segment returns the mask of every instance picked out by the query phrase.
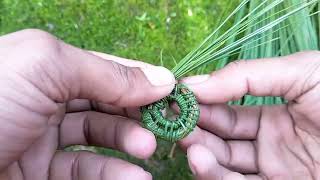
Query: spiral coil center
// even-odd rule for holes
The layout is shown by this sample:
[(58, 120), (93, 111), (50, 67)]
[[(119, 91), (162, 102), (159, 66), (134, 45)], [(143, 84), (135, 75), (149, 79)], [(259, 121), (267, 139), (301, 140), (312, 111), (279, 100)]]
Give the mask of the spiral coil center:
[[(179, 140), (187, 136), (195, 127), (198, 121), (200, 112), (198, 104), (194, 95), (184, 84), (177, 84), (174, 89), (169, 95), (162, 99), (154, 103), (148, 105), (141, 108), (143, 126), (148, 129), (152, 132), (157, 136), (168, 141), (174, 142)], [(169, 108), (171, 102), (176, 102), (180, 110), (179, 116), (172, 120), (164, 117), (162, 111)]]

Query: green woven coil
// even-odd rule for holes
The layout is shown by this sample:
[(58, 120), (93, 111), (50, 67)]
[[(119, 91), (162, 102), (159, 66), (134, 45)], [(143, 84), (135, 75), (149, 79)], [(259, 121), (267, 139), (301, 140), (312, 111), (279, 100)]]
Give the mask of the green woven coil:
[[(141, 107), (142, 119), (143, 126), (148, 129), (152, 132), (157, 136), (168, 141), (174, 142), (179, 140), (187, 136), (195, 127), (197, 123), (199, 118), (200, 112), (198, 104), (194, 95), (185, 85), (181, 84), (177, 84), (171, 93), (171, 94), (160, 100), (156, 102), (143, 107)], [(163, 112), (164, 110), (169, 108), (171, 102), (176, 102), (180, 110), (179, 116), (176, 119), (172, 120), (164, 117)]]

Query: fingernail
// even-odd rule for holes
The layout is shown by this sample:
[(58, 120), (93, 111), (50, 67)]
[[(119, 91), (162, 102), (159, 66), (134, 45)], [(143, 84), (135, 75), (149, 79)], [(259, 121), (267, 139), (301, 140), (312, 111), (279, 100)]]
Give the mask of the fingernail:
[(165, 68), (160, 66), (156, 66), (152, 67), (144, 67), (140, 69), (144, 72), (144, 73), (152, 85), (157, 86), (163, 86), (170, 85), (175, 83), (175, 79), (173, 74), (172, 73), (172, 72)]
[(150, 172), (146, 171), (145, 171), (148, 177), (148, 179), (152, 179), (152, 174)]
[(210, 77), (210, 75), (196, 75), (198, 76), (194, 76), (188, 77), (183, 79), (182, 82), (188, 84), (196, 84), (201, 83), (207, 81)]
[(189, 166), (191, 171), (193, 175), (197, 175), (196, 174), (195, 166), (190, 162), (189, 161)]

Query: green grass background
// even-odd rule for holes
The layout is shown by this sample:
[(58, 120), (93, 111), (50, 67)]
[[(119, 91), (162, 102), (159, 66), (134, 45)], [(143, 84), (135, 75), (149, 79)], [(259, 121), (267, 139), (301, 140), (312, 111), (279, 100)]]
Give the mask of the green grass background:
[[(161, 65), (160, 58), (162, 53), (164, 66), (170, 69), (175, 65), (173, 59), (179, 60), (191, 50), (214, 29), (222, 14), (230, 12), (230, 8), (238, 2), (235, 0), (213, 0), (209, 1), (193, 0), (147, 0), (143, 1), (133, 0), (33, 0), (0, 0), (0, 35), (16, 31), (27, 28), (38, 28), (49, 32), (66, 42), (81, 48), (103, 52), (128, 58), (140, 60), (157, 65)], [(177, 148), (173, 157), (168, 157), (172, 144), (159, 140), (156, 153), (149, 160), (139, 160), (125, 154), (108, 149), (98, 148), (90, 149), (99, 153), (119, 157), (140, 165), (153, 174), (154, 179), (192, 179), (185, 155)], [(83, 147), (77, 147), (78, 150)]]

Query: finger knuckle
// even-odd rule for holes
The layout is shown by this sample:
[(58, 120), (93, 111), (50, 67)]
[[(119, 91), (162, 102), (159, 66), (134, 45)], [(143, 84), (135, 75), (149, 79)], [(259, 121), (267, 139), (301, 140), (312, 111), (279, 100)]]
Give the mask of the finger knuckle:
[[(19, 65), (14, 67), (20, 71), (21, 71), (25, 79), (33, 83), (37, 88), (46, 93), (49, 97), (54, 99), (59, 102), (63, 102), (69, 98), (69, 93), (68, 88), (69, 86), (67, 82), (70, 76), (69, 73), (64, 73), (65, 64), (63, 54), (60, 47), (60, 44), (56, 37), (47, 32), (37, 29), (26, 29), (23, 33), (24, 36), (28, 36), (28, 38), (20, 44), (19, 43), (19, 48), (23, 49), (23, 52), (26, 52), (26, 56), (24, 58), (18, 59)], [(61, 77), (63, 73), (64, 77)]]
[(115, 85), (119, 87), (114, 87), (117, 89), (115, 97), (115, 102), (114, 100), (113, 104), (116, 104), (121, 101), (126, 97), (126, 94), (130, 92), (131, 89), (132, 91), (134, 84), (134, 80), (136, 76), (136, 74), (132, 68), (119, 64), (115, 62), (112, 62), (112, 69), (114, 76), (114, 81), (118, 83)]
[(25, 31), (24, 29), (25, 36), (29, 37), (26, 41), (24, 45), (34, 57), (41, 57), (38, 59), (41, 59), (58, 55), (60, 51), (60, 44), (57, 38), (49, 33), (45, 31), (37, 29), (26, 29)]
[(230, 63), (225, 67), (228, 68), (232, 70), (241, 70), (247, 63), (247, 61), (245, 60), (238, 60), (234, 61)]
[(225, 147), (224, 145), (225, 152), (224, 150), (225, 154), (225, 163), (227, 167), (232, 167), (233, 161), (233, 154), (232, 143), (230, 142), (226, 142)]

